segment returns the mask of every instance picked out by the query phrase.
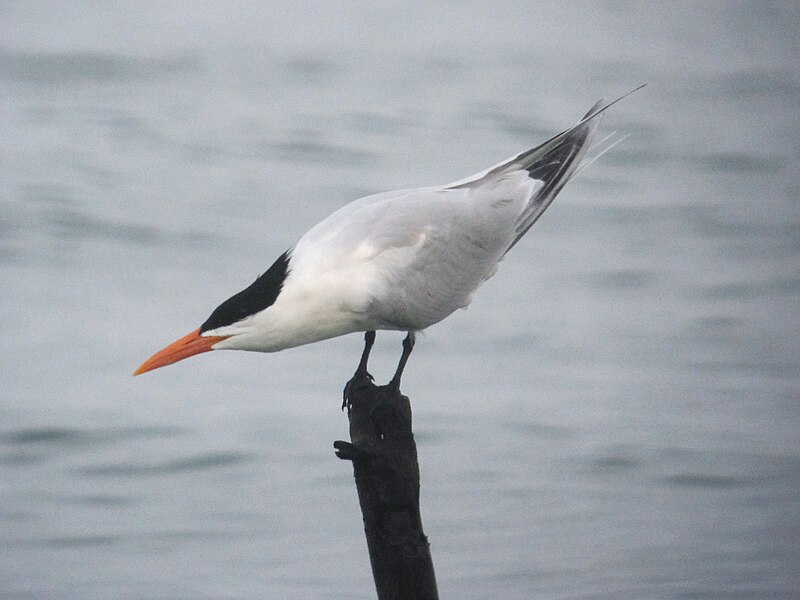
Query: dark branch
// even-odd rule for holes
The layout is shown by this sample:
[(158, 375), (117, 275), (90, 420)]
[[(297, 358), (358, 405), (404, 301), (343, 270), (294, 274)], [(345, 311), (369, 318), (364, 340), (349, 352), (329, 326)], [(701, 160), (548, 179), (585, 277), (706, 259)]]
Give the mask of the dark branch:
[(370, 381), (361, 381), (349, 389), (347, 403), (351, 442), (338, 441), (333, 444), (340, 459), (352, 460), (372, 569), (379, 600), (437, 600), (438, 595), (429, 545), (422, 528), (419, 506), (419, 489), (420, 485), (416, 446), (413, 436), (410, 401), (390, 384), (386, 386), (376, 386)]

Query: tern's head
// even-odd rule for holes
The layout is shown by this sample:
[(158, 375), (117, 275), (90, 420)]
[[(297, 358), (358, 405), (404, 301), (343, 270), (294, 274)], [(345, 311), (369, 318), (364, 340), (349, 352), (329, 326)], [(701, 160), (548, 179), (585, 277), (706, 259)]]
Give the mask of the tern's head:
[(248, 348), (249, 344), (236, 344), (237, 337), (247, 337), (253, 317), (272, 306), (280, 293), (289, 269), (290, 256), (288, 250), (277, 259), (273, 265), (251, 285), (222, 303), (200, 327), (161, 350), (146, 361), (133, 373), (138, 375), (214, 349), (222, 344), (226, 349)]

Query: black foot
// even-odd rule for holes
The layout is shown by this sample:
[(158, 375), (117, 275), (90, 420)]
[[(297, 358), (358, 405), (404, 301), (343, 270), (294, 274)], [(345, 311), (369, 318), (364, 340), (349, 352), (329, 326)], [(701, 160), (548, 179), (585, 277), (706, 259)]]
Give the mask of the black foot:
[(346, 384), (343, 391), (343, 402), (341, 407), (343, 411), (350, 406), (350, 398), (354, 391), (368, 387), (373, 385), (374, 377), (366, 371), (361, 372), (357, 371), (351, 379)]
[(376, 335), (375, 331), (367, 331), (365, 334), (365, 343), (360, 362), (353, 377), (347, 383), (343, 391), (343, 397), (342, 410), (348, 407), (350, 397), (353, 391), (359, 388), (372, 385), (374, 379), (367, 369), (368, 360)]

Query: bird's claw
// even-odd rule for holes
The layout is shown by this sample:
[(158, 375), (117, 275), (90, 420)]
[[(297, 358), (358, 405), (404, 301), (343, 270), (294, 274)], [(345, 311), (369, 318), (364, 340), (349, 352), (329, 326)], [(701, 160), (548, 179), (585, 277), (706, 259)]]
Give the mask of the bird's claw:
[(360, 387), (366, 387), (370, 385), (374, 382), (374, 377), (369, 372), (363, 371), (365, 372), (357, 372), (346, 384), (343, 391), (343, 401), (341, 409), (344, 410), (349, 407), (351, 394), (356, 389)]

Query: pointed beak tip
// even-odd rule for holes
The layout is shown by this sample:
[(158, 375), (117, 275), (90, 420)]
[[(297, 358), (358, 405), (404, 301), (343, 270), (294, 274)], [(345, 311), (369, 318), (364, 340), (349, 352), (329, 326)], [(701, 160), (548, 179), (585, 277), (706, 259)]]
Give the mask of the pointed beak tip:
[[(163, 350), (154, 355), (139, 366), (132, 374), (133, 378), (139, 376), (145, 373), (171, 363), (169, 362), (164, 362)], [(174, 362), (181, 359), (180, 358), (176, 358)]]
[(231, 336), (202, 336), (200, 329), (196, 329), (158, 352), (143, 363), (133, 373), (134, 377), (144, 373), (179, 361), (194, 355), (206, 352), (212, 350), (214, 345)]

